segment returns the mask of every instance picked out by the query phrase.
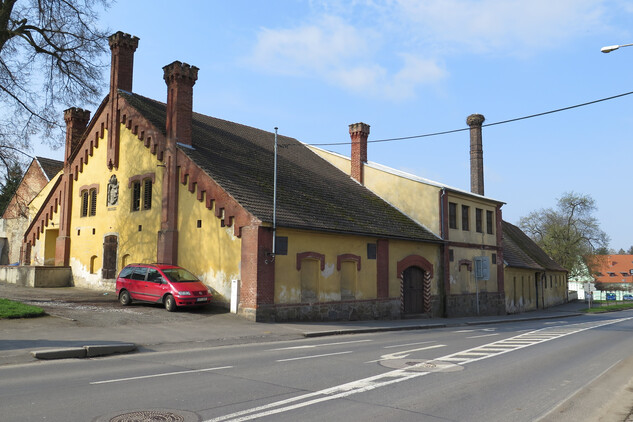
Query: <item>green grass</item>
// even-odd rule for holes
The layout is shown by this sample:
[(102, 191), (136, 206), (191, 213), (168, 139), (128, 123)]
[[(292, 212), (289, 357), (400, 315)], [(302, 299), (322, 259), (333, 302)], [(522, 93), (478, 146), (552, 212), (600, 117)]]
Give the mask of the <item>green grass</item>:
[(29, 305), (14, 301), (8, 299), (0, 298), (0, 319), (30, 318), (45, 315), (45, 311), (41, 308), (35, 306)]
[(603, 301), (598, 301), (592, 308), (585, 309), (585, 312), (590, 313), (597, 313), (617, 311), (633, 309), (633, 303), (618, 303), (610, 305), (602, 305)]

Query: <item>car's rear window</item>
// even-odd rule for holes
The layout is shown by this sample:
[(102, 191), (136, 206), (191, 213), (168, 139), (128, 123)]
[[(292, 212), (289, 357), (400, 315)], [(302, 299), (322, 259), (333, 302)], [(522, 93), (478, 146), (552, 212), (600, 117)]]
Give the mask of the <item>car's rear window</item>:
[(179, 282), (185, 282), (198, 281), (198, 278), (192, 274), (188, 271), (182, 268), (171, 268), (169, 269), (163, 269), (162, 271), (169, 279), (172, 282), (178, 283)]

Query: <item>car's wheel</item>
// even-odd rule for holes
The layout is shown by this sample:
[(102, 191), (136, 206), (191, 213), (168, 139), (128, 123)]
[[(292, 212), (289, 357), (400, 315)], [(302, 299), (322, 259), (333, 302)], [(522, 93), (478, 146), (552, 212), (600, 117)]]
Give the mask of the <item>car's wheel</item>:
[(132, 301), (131, 297), (128, 291), (126, 290), (124, 290), (120, 292), (119, 297), (119, 302), (124, 306), (130, 305)]
[(165, 309), (169, 312), (174, 312), (177, 308), (176, 302), (173, 296), (171, 295), (167, 295), (164, 300)]

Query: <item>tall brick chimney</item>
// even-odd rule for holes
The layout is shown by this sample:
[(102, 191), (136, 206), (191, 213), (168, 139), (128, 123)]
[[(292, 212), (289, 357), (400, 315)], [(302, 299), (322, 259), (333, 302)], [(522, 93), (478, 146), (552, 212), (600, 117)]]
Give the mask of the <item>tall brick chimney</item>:
[(166, 131), (168, 140), (171, 138), (179, 143), (192, 146), (192, 128), (193, 86), (197, 80), (198, 68), (178, 61), (175, 61), (163, 68), (164, 74), (164, 79), (168, 87), (167, 102)]
[(79, 108), (72, 107), (64, 111), (64, 119), (66, 123), (66, 137), (65, 146), (64, 165), (69, 164), (69, 159), (77, 144), (81, 141), (81, 137), (85, 131), (90, 118), (90, 111)]
[(483, 159), (482, 136), (482, 125), (485, 120), (484, 116), (480, 114), (473, 114), (468, 116), (466, 121), (470, 128), (470, 155), (471, 187), (471, 192), (484, 196), (484, 176)]
[(111, 92), (117, 89), (121, 89), (132, 93), (133, 66), (134, 54), (138, 46), (139, 38), (119, 31), (112, 35), (108, 38), (111, 51), (111, 73), (110, 86)]
[(139, 38), (119, 31), (112, 35), (108, 38), (111, 51), (111, 70), (109, 104), (109, 120), (107, 125), (108, 133), (107, 156), (107, 165), (109, 169), (118, 168), (119, 158), (119, 132), (120, 128), (119, 101), (118, 89), (132, 93), (133, 68), (134, 54), (138, 46)]
[(364, 184), (364, 171), (363, 167), (367, 160), (367, 141), (370, 130), (370, 125), (361, 122), (349, 125), (349, 131), (352, 143), (351, 150), (351, 177), (358, 181), (359, 183)]

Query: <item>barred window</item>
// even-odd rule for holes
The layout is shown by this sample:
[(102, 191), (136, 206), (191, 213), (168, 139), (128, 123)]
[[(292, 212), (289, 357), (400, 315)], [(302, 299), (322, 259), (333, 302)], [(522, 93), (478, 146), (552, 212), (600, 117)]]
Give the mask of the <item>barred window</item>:
[(147, 210), (151, 209), (152, 195), (152, 180), (150, 179), (145, 179), (143, 182), (143, 210)]
[(96, 189), (92, 189), (89, 191), (90, 199), (90, 204), (89, 215), (91, 216), (95, 216), (96, 214), (97, 200), (97, 193)]
[(137, 181), (132, 183), (132, 211), (139, 211), (140, 209), (141, 193), (141, 183)]
[(85, 190), (82, 194), (81, 214), (81, 217), (86, 217), (88, 214), (89, 193), (90, 192), (86, 191)]

